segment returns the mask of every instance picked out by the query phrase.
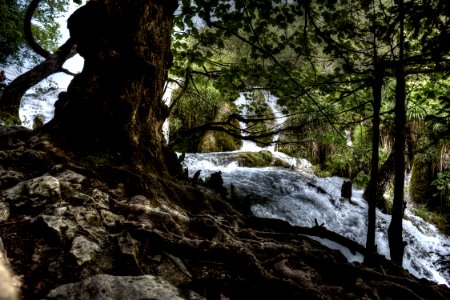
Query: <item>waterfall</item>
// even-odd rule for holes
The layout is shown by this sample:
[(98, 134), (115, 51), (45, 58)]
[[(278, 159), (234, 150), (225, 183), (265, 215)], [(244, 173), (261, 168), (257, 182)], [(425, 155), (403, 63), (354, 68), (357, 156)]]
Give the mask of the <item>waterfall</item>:
[[(286, 119), (282, 114), (277, 104), (278, 98), (271, 94), (270, 91), (263, 91), (264, 99), (267, 104), (271, 109), (273, 113), (275, 120), (275, 124), (274, 129), (276, 130), (280, 128)], [(243, 140), (243, 144), (240, 151), (244, 151), (253, 152), (263, 150), (263, 149), (275, 152), (277, 141), (278, 143), (279, 134), (275, 134), (273, 138), (273, 142), (270, 146), (262, 147), (258, 146), (255, 142), (247, 140)], [(241, 108), (240, 114), (245, 117), (253, 117), (249, 113), (247, 108), (248, 102), (245, 92), (241, 92), (238, 98), (234, 102), (237, 106)], [(247, 123), (240, 121), (240, 126), (241, 130), (245, 130), (247, 127)]]
[[(228, 152), (216, 153), (187, 154), (183, 163), (188, 169), (191, 178), (198, 169), (202, 171), (202, 178), (208, 177), (213, 172), (221, 171), (225, 187), (230, 188), (232, 184), (235, 191), (241, 195), (255, 195), (259, 198), (266, 199), (265, 204), (254, 204), (251, 209), (256, 216), (268, 218), (276, 218), (284, 220), (293, 225), (311, 227), (315, 225), (315, 219), (327, 228), (359, 243), (365, 246), (367, 231), (367, 203), (362, 197), (363, 190), (353, 189), (352, 202), (346, 201), (340, 198), (340, 190), (344, 179), (336, 177), (318, 178), (309, 172), (301, 172), (276, 167), (254, 168), (239, 167), (237, 163)], [(405, 220), (403, 222), (403, 236), (406, 243), (403, 266), (412, 274), (420, 278), (426, 278), (435, 282), (449, 285), (450, 281), (449, 265), (450, 261), (450, 238), (439, 233), (436, 227), (415, 216), (407, 208)], [(389, 258), (387, 231), (391, 217), (378, 210), (377, 215), (376, 241), (379, 253)], [(345, 248), (330, 241), (314, 238), (330, 248), (340, 250), (350, 262), (362, 262), (362, 255), (353, 255)]]
[[(171, 102), (171, 99), (173, 91), (177, 88), (177, 85), (173, 82), (166, 82), (163, 98), (163, 101), (165, 105), (170, 106)], [(164, 120), (162, 131), (163, 129), (163, 135), (167, 144), (169, 141), (169, 118), (166, 118), (165, 122)]]

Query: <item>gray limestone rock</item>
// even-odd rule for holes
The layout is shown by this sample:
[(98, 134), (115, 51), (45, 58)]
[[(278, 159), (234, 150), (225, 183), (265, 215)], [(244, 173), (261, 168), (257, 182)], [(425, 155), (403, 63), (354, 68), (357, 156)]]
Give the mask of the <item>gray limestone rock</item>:
[(42, 176), (40, 177), (34, 178), (20, 183), (4, 191), (3, 194), (4, 199), (12, 205), (16, 207), (21, 207), (25, 206), (30, 207), (37, 207), (60, 200), (61, 196), (61, 192), (59, 180), (51, 176)]
[(54, 215), (56, 216), (48, 215), (42, 215), (41, 218), (44, 223), (53, 235), (57, 237), (60, 242), (62, 242), (66, 239), (72, 239), (75, 237), (77, 224), (73, 221), (69, 219), (62, 216)]
[(171, 284), (162, 278), (150, 275), (136, 276), (116, 276), (101, 274), (86, 279), (80, 282), (67, 284), (58, 287), (52, 290), (47, 296), (48, 299), (83, 300), (93, 299), (100, 300), (111, 300), (115, 299), (119, 300), (136, 299), (173, 300), (178, 300), (187, 299), (191, 300), (198, 299), (204, 299), (194, 292), (190, 291), (182, 291)]
[(0, 222), (4, 222), (7, 221), (10, 215), (10, 209), (8, 203), (0, 201)]
[(96, 254), (100, 250), (100, 246), (96, 243), (90, 240), (84, 236), (81, 235), (76, 237), (75, 238), (72, 243), (72, 247), (70, 251), (70, 252), (75, 258), (77, 262), (80, 266), (89, 261), (93, 260)]
[(61, 181), (65, 181), (73, 183), (78, 183), (78, 184), (82, 183), (85, 179), (86, 177), (70, 170), (65, 170), (57, 176), (56, 177)]

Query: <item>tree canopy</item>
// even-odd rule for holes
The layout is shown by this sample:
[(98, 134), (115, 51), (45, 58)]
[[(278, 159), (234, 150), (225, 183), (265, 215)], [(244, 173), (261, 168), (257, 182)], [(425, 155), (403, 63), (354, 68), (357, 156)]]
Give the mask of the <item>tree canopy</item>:
[[(285, 142), (292, 143), (292, 139), (296, 139), (300, 145), (308, 145), (304, 141), (311, 140), (320, 164), (326, 167), (326, 156), (334, 155), (333, 165), (340, 161), (345, 165), (335, 168), (344, 170), (352, 177), (350, 169), (357, 169), (353, 174), (368, 174), (370, 169), (378, 169), (378, 152), (379, 134), (388, 128), (395, 143), (384, 149), (393, 153), (396, 163), (388, 172), (395, 172), (393, 219), (390, 230), (391, 254), (394, 261), (401, 264), (403, 249), (401, 228), (404, 206), (404, 167), (405, 146), (410, 161), (414, 155), (414, 148), (418, 140), (407, 116), (414, 117), (415, 101), (409, 96), (420, 94), (425, 96), (424, 106), (434, 105), (425, 90), (418, 88), (423, 85), (416, 75), (429, 76), (448, 76), (449, 47), (442, 42), (448, 37), (450, 8), (444, 1), (365, 1), (355, 2), (343, 0), (339, 1), (232, 1), (183, 1), (174, 43), (176, 57), (181, 63), (175, 65), (174, 74), (180, 76), (206, 76), (223, 90), (235, 92), (256, 89), (267, 89), (279, 97), (278, 104), (283, 106), (288, 119)], [(372, 145), (372, 158), (366, 154), (370, 149), (346, 147), (344, 135), (345, 130), (374, 137)], [(375, 216), (375, 203), (379, 203), (377, 193), (369, 193), (374, 197), (370, 215)], [(346, 149), (351, 149), (349, 159), (338, 159)], [(445, 110), (445, 93), (438, 96), (441, 100), (438, 106)], [(383, 154), (380, 163), (387, 162), (387, 155)], [(372, 173), (373, 182), (377, 182), (376, 173)], [(343, 145), (338, 150), (335, 145)], [(289, 149), (302, 149), (295, 146)]]
[[(35, 63), (39, 62), (42, 58), (32, 51), (25, 37), (24, 24), (25, 17), (29, 3), (21, 1), (10, 0), (0, 1), (0, 22), (1, 26), (0, 47), (0, 65), (17, 64), (22, 64), (30, 60)], [(31, 30), (35, 40), (37, 41), (39, 45), (48, 51), (53, 52), (57, 47), (60, 38), (59, 31), (59, 24), (56, 19), (67, 11), (70, 0), (47, 0), (45, 1), (30, 1), (39, 5), (33, 15)]]

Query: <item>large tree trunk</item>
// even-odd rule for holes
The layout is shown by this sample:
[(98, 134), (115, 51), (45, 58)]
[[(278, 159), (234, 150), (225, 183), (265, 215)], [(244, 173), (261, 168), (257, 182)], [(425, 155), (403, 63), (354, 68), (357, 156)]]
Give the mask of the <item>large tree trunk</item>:
[(177, 6), (177, 0), (138, 0), (132, 1), (120, 0), (112, 1), (101, 0), (89, 2), (74, 13), (67, 21), (71, 37), (77, 45), (77, 51), (85, 59), (83, 71), (74, 77), (66, 93), (61, 93), (55, 107), (55, 117), (42, 130), (57, 136), (66, 148), (86, 159), (90, 157), (102, 163), (125, 167), (132, 172), (143, 173), (148, 171), (157, 173), (166, 171), (162, 125), (168, 114), (168, 109), (162, 101), (164, 84), (167, 76), (167, 69), (171, 62), (170, 44), (174, 10)]

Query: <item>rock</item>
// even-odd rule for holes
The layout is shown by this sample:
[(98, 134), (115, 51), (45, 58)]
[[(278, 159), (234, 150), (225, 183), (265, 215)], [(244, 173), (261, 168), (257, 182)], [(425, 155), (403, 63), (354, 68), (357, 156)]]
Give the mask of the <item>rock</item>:
[(98, 208), (109, 209), (109, 195), (97, 189), (94, 189), (92, 193), (92, 197), (94, 200), (95, 206)]
[(136, 276), (115, 276), (103, 274), (99, 274), (86, 279), (80, 282), (62, 285), (52, 290), (47, 296), (48, 299), (83, 300), (91, 300), (89, 299), (104, 300), (150, 299), (159, 300), (177, 300), (188, 299), (190, 300), (205, 299), (192, 291), (183, 291), (177, 288), (164, 279), (160, 277), (150, 275)]
[(73, 221), (68, 219), (61, 216), (45, 215), (41, 216), (43, 222), (48, 228), (53, 235), (56, 236), (59, 241), (62, 242), (67, 239), (73, 239), (76, 233), (76, 223)]
[(0, 170), (0, 187), (1, 189), (5, 189), (13, 186), (24, 180), (23, 174), (19, 172), (11, 170)]
[(6, 252), (4, 248), (3, 242), (0, 237), (0, 300), (14, 300), (19, 299), (17, 286), (19, 286), (19, 281), (15, 278), (10, 270), (10, 266)]
[(67, 181), (67, 182), (80, 184), (84, 181), (86, 177), (70, 170), (66, 170), (56, 176), (57, 179), (61, 181)]
[(49, 176), (43, 176), (35, 178), (20, 183), (15, 186), (4, 191), (3, 196), (5, 200), (15, 207), (20, 207), (24, 206), (28, 208), (34, 208), (42, 206), (48, 203), (53, 203), (61, 199), (61, 193), (59, 181), (55, 177)]
[(109, 211), (110, 210), (101, 209), (100, 211), (100, 215), (103, 221), (103, 224), (108, 227), (114, 227), (116, 223), (116, 221), (120, 221), (124, 220), (124, 217), (122, 216), (117, 215)]
[(133, 239), (127, 231), (122, 231), (117, 237), (117, 244), (120, 252), (122, 256), (121, 258), (122, 264), (120, 265), (127, 265), (126, 269), (129, 269), (138, 271), (140, 270), (139, 263), (139, 249), (140, 245), (139, 241)]
[(223, 180), (221, 171), (217, 171), (219, 172), (212, 173), (209, 178), (209, 179), (206, 180), (206, 185), (212, 189), (216, 191), (221, 195), (224, 196), (227, 194), (227, 190), (223, 185)]
[(13, 283), (13, 279), (9, 269), (1, 262), (0, 263), (0, 299), (3, 300), (14, 300), (18, 299), (18, 297), (16, 289)]
[(352, 184), (351, 180), (347, 179), (345, 179), (342, 185), (341, 192), (341, 197), (348, 200), (351, 200), (352, 194)]
[[(238, 150), (242, 145), (242, 141), (227, 134), (219, 131), (215, 131), (207, 130), (200, 139), (198, 146), (198, 149), (193, 149), (199, 152), (212, 152), (231, 151)], [(230, 116), (234, 110), (234, 104), (225, 101), (221, 105), (217, 111), (215, 116), (213, 122), (224, 122), (231, 121), (231, 125), (234, 126), (239, 127), (239, 122), (235, 119), (230, 121)], [(191, 152), (190, 149), (182, 149), (185, 151)]]
[(2, 222), (7, 221), (10, 215), (10, 209), (8, 203), (0, 201), (0, 222)]
[(45, 121), (45, 117), (43, 115), (39, 114), (34, 117), (33, 122), (32, 129), (34, 130), (43, 126)]
[(77, 262), (80, 266), (87, 262), (92, 260), (95, 256), (97, 252), (99, 252), (100, 248), (98, 244), (92, 241), (81, 235), (75, 238), (72, 243), (72, 247), (70, 251), (70, 252), (75, 258)]

